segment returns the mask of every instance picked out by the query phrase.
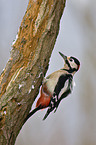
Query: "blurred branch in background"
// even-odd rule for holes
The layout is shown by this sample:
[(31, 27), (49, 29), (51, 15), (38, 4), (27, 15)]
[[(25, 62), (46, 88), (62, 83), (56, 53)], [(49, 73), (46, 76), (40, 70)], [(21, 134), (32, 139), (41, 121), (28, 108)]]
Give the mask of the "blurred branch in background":
[(94, 6), (94, 1), (95, 0), (91, 1), (89, 1), (89, 3), (86, 8), (84, 12), (84, 14), (82, 18), (83, 19), (82, 21), (83, 29), (86, 34), (85, 38), (84, 39), (85, 43), (84, 47), (85, 47), (84, 51), (85, 56), (83, 56), (83, 60), (85, 68), (84, 67), (86, 74), (83, 76), (82, 77), (84, 78), (84, 82), (82, 82), (82, 87), (84, 88), (82, 92), (82, 96), (80, 100), (80, 103), (82, 107), (83, 122), (84, 120), (83, 124), (81, 132), (80, 130), (82, 143), (84, 145), (91, 145), (89, 144), (95, 145), (96, 143), (96, 76), (95, 78), (96, 72), (96, 15), (95, 17), (96, 9), (96, 2)]
[[(88, 1), (85, 0), (84, 3), (80, 1), (81, 2), (73, 7), (74, 13), (80, 24), (82, 28), (82, 36), (83, 44), (82, 63), (82, 71), (81, 75), (80, 90), (79, 106), (79, 110), (78, 121), (80, 121), (77, 132), (78, 135), (77, 138), (78, 145), (95, 145), (96, 143), (96, 76), (95, 78), (96, 74), (96, 14), (95, 16), (96, 10), (96, 1), (92, 0), (93, 1), (88, 0)], [(80, 7), (80, 3), (82, 3), (81, 8)]]
[(15, 42), (13, 44), (13, 49), (12, 49), (10, 58), (5, 68), (0, 77), (0, 144), (7, 145), (13, 145), (20, 130), (24, 123), (24, 120), (31, 108), (31, 106), (38, 93), (39, 88), (43, 79), (42, 74), (45, 74), (47, 70), (49, 61), (57, 36), (59, 29), (60, 18), (61, 18), (65, 4), (65, 0), (40, 0), (36, 1), (32, 0), (29, 0), (29, 3), (27, 9), (20, 26), (18, 34), (17, 34)]

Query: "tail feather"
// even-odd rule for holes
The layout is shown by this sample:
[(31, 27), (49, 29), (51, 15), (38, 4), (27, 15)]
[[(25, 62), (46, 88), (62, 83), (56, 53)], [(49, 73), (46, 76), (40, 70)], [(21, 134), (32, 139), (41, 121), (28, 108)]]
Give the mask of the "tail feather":
[(49, 108), (46, 113), (43, 119), (44, 120), (45, 120), (53, 109), (51, 108)]
[(40, 104), (39, 106), (34, 109), (29, 113), (25, 119), (25, 122), (36, 112), (41, 109), (42, 109)]

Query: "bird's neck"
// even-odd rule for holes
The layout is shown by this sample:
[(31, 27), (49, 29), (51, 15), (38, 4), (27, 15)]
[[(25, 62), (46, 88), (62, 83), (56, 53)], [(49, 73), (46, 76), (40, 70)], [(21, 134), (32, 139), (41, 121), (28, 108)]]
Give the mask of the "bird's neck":
[(60, 70), (62, 70), (67, 71), (65, 72), (72, 75), (72, 76), (77, 72), (73, 69), (65, 68), (65, 67)]

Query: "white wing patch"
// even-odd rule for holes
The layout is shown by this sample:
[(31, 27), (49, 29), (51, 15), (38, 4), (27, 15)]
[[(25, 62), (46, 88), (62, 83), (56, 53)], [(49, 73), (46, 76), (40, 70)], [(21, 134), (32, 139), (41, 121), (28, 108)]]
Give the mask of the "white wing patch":
[(60, 99), (60, 98), (65, 91), (67, 90), (68, 86), (69, 82), (68, 84), (69, 80), (67, 80), (64, 85), (64, 86), (61, 90), (58, 96), (58, 99)]
[(69, 87), (70, 87), (70, 90), (72, 90), (73, 86), (73, 84), (70, 85), (72, 86), (69, 86), (68, 87), (69, 83), (69, 80), (67, 80), (64, 85), (64, 86), (61, 90), (58, 96), (58, 99), (60, 99), (60, 97), (61, 97), (63, 93), (67, 91), (68, 88), (69, 90)]

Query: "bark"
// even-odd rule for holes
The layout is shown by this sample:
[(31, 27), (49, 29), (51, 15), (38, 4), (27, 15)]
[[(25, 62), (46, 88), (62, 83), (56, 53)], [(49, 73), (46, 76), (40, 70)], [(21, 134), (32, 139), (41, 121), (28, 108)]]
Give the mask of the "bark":
[(27, 9), (20, 26), (18, 34), (14, 43), (12, 47), (13, 47), (11, 53), (10, 58), (5, 68), (0, 77), (0, 144), (7, 145), (13, 145), (15, 142), (17, 136), (24, 123), (24, 120), (28, 114), (31, 108), (32, 104), (38, 93), (40, 85), (41, 85), (43, 77), (45, 74), (48, 68), (48, 63), (58, 34), (59, 28), (60, 19), (62, 15), (64, 7), (65, 7), (65, 0), (29, 0), (29, 3)]

